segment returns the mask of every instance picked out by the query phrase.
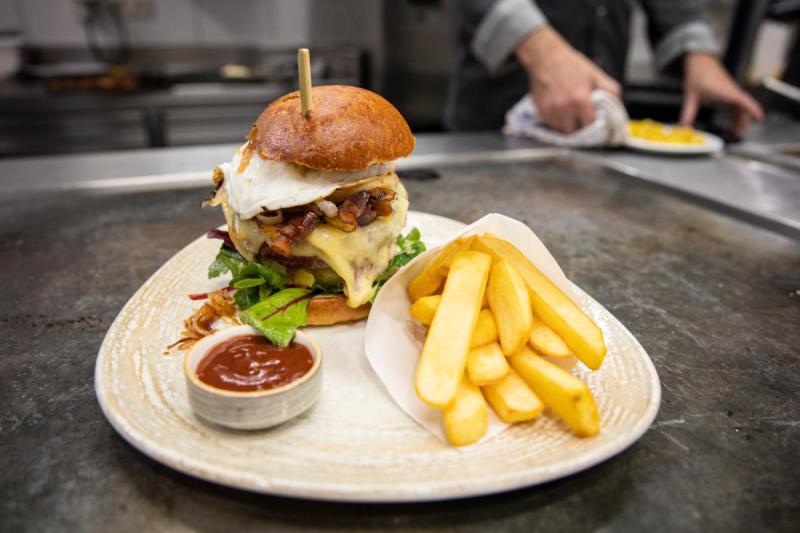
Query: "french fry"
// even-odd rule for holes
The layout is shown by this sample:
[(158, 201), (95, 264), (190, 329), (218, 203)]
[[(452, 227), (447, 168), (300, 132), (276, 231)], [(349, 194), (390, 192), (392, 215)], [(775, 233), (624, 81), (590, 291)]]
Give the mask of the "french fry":
[(456, 243), (463, 248), (454, 249), (455, 251), (446, 254), (444, 249), (439, 257), (439, 261), (437, 267), (439, 272), (442, 276), (446, 277), (452, 264), (456, 252), (460, 249), (469, 249), (472, 243), (478, 237), (474, 235), (465, 237), (461, 237), (449, 245), (450, 246)]
[(474, 385), (481, 386), (488, 385), (496, 382), (500, 380), (507, 374), (510, 369), (508, 363), (497, 342), (487, 344), (471, 349), (468, 356), (466, 370), (470, 380)]
[(470, 346), (473, 348), (487, 344), (498, 340), (498, 335), (495, 320), (490, 310), (488, 309), (481, 309), (475, 328), (472, 334)]
[(471, 336), (477, 322), (491, 264), (491, 256), (478, 252), (466, 250), (458, 252), (454, 259), (442, 293), (441, 301), (428, 332), (416, 370), (415, 389), (419, 399), (432, 406), (441, 409), (447, 408), (454, 399), (463, 375), (469, 351)]
[(556, 358), (567, 358), (574, 355), (562, 338), (536, 316), (533, 316), (533, 326), (529, 340), (529, 345), (540, 354)]
[(409, 311), (412, 318), (413, 318), (422, 324), (427, 326), (431, 324), (434, 316), (441, 300), (441, 295), (431, 295), (419, 298), (411, 307)]
[[(470, 347), (473, 348), (487, 344), (498, 340), (497, 330), (494, 318), (490, 310), (485, 308), (480, 311), (476, 325), (471, 338)], [(425, 326), (430, 326), (431, 323), (441, 300), (441, 294), (422, 297), (410, 307), (410, 316)]]
[(446, 276), (439, 272), (440, 265), (451, 258), (455, 254), (460, 251), (469, 249), (471, 243), (476, 237), (471, 237), (461, 238), (446, 245), (423, 269), (409, 284), (407, 288), (408, 295), (412, 302), (416, 302), (420, 297), (431, 295), (437, 293), (444, 282)]
[(532, 313), (529, 292), (521, 276), (510, 262), (500, 258), (492, 265), (487, 287), (487, 294), (491, 311), (495, 318), (501, 348), (505, 355), (509, 356), (518, 351), (529, 339), (532, 326)]
[(512, 367), (551, 411), (566, 422), (575, 434), (581, 437), (591, 437), (599, 432), (599, 415), (593, 398), (588, 388), (581, 380), (559, 367), (543, 358), (526, 346), (508, 359)]
[(481, 390), (489, 404), (500, 419), (507, 423), (521, 422), (537, 418), (544, 411), (544, 404), (528, 386), (514, 369), (509, 369), (508, 373), (499, 381), (493, 384), (483, 386)]
[(488, 406), (479, 388), (465, 378), (461, 382), (451, 406), (444, 410), (443, 417), (445, 432), (449, 442), (454, 445), (461, 446), (472, 443), (480, 439), (486, 432), (488, 428)]
[(528, 286), (533, 309), (543, 322), (557, 333), (581, 361), (594, 371), (600, 367), (605, 356), (606, 350), (602, 332), (596, 324), (567, 296), (522, 254), (514, 245), (491, 234), (485, 234), (472, 243), (472, 248), (491, 255), (496, 259), (506, 259), (514, 265)]
[(549, 362), (561, 368), (566, 371), (571, 373), (573, 369), (577, 366), (578, 361), (577, 358), (572, 357), (566, 358), (556, 358), (550, 357), (546, 358)]

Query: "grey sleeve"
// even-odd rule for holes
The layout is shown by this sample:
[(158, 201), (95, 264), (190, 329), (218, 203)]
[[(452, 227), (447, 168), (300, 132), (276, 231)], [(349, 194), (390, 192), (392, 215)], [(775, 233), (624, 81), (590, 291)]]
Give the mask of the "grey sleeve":
[(654, 51), (656, 65), (661, 69), (665, 69), (681, 56), (689, 52), (707, 52), (715, 55), (719, 54), (719, 49), (710, 27), (706, 21), (704, 12), (705, 4), (704, 0), (640, 0), (648, 18), (648, 29), (650, 38)]
[(547, 24), (547, 20), (536, 4), (530, 0), (500, 0), (492, 3), (482, 2), (473, 2), (476, 6), (480, 5), (484, 11), (471, 42), (471, 50), (489, 71), (493, 73), (498, 71), (501, 66), (512, 53), (517, 45), (530, 31)]

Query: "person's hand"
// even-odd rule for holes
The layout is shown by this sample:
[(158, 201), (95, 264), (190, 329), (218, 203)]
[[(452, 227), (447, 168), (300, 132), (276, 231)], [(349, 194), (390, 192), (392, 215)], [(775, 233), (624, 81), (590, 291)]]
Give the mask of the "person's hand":
[(696, 53), (690, 53), (685, 56), (684, 63), (684, 100), (679, 122), (683, 126), (691, 126), (695, 119), (701, 104), (708, 101), (718, 101), (731, 105), (733, 109), (733, 119), (730, 132), (739, 137), (749, 126), (752, 119), (762, 121), (764, 113), (762, 108), (752, 97), (739, 87), (716, 58), (708, 54)]
[(571, 133), (595, 121), (595, 110), (590, 98), (591, 92), (595, 89), (603, 89), (620, 98), (621, 88), (618, 83), (571, 46), (554, 30), (547, 25), (530, 33), (516, 48), (516, 55), (527, 72), (533, 100), (545, 124), (550, 127), (565, 133)]

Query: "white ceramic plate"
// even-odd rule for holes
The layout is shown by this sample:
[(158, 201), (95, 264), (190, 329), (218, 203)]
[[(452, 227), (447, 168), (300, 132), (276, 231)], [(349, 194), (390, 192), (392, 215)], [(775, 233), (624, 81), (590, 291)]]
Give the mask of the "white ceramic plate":
[[(182, 371), (182, 352), (164, 356), (163, 348), (178, 338), (182, 321), (198, 304), (185, 296), (219, 287), (221, 282), (206, 280), (206, 270), (219, 248), (219, 242), (201, 237), (176, 254), (137, 291), (114, 321), (102, 345), (96, 362), (95, 385), (100, 406), (113, 427), (131, 444), (153, 459), (187, 474), (213, 482), (257, 492), (314, 499), (373, 502), (438, 500), (489, 494), (542, 483), (591, 467), (628, 447), (646, 431), (656, 415), (660, 400), (660, 385), (653, 364), (637, 341), (608, 311), (582, 292), (579, 303), (603, 328), (609, 352), (601, 369), (595, 373), (576, 367), (575, 372), (589, 384), (601, 414), (602, 432), (591, 440), (573, 437), (562, 423), (546, 415), (531, 423), (516, 425), (488, 441), (461, 450), (448, 446), (419, 426), (396, 406), (373, 373), (363, 351), (364, 323), (305, 329), (322, 346), (324, 375), (320, 399), (310, 411), (274, 429), (252, 432), (227, 430), (205, 424), (194, 416), (188, 403)], [(465, 226), (461, 222), (411, 211), (408, 227), (419, 226), (426, 242), (434, 247)]]
[(701, 144), (687, 144), (667, 142), (658, 142), (629, 136), (626, 140), (625, 146), (640, 151), (671, 155), (693, 155), (712, 154), (723, 150), (724, 146), (723, 140), (719, 137), (713, 134), (696, 130), (696, 132), (704, 137), (705, 142)]

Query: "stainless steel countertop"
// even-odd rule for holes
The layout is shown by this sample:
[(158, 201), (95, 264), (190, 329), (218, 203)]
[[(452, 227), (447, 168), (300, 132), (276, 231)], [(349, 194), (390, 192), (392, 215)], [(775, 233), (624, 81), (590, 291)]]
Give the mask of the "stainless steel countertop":
[[(0, 514), (4, 531), (233, 531), (271, 528), (282, 531), (528, 531), (537, 528), (559, 531), (735, 531), (745, 524), (752, 530), (794, 531), (800, 518), (796, 495), (800, 480), (800, 395), (800, 242), (718, 213), (576, 157), (445, 166), (430, 163), (449, 142), (459, 141), (462, 163), (490, 146), (503, 147), (504, 139), (424, 137), (416, 161), (439, 175), (404, 173), (413, 209), (469, 222), (493, 211), (521, 220), (538, 234), (570, 278), (610, 310), (644, 346), (657, 369), (663, 392), (658, 418), (641, 439), (623, 453), (584, 472), (545, 485), (473, 500), (405, 505), (350, 505), (296, 500), (245, 493), (190, 478), (150, 460), (118, 436), (103, 416), (94, 396), (94, 357), (115, 316), (134, 292), (171, 256), (206, 230), (225, 222), (219, 210), (199, 207), (209, 188), (204, 168), (202, 188), (119, 194), (71, 192), (4, 201), (0, 216), (1, 267), (6, 279), (0, 300), (0, 384)], [(169, 151), (140, 154), (150, 169), (181, 170), (179, 154)], [(509, 146), (491, 157), (543, 157), (553, 151)], [(230, 155), (230, 146), (213, 152), (190, 152), (210, 164)], [(137, 168), (113, 167), (104, 174), (88, 169), (91, 178)]]
[[(755, 128), (747, 142), (731, 151), (714, 156), (685, 158), (644, 154), (621, 150), (570, 150), (543, 146), (530, 141), (507, 138), (497, 133), (459, 134), (422, 134), (417, 137), (417, 148), (412, 156), (400, 162), (401, 170), (492, 162), (537, 161), (564, 158), (597, 163), (633, 179), (640, 180), (704, 205), (794, 237), (800, 237), (800, 173), (795, 166), (798, 159), (780, 155), (772, 156), (771, 146), (783, 146), (800, 138), (800, 124), (783, 122), (779, 126)], [(59, 191), (78, 190), (104, 192), (147, 191), (192, 188), (209, 184), (210, 170), (219, 163), (230, 159), (236, 144), (153, 149), (108, 153), (11, 159), (0, 162), (0, 198), (10, 201), (16, 198)]]
[[(95, 399), (93, 378), (96, 353), (115, 316), (134, 292), (169, 258), (201, 233), (224, 222), (219, 209), (202, 209), (198, 204), (207, 195), (209, 168), (231, 156), (233, 145), (1, 162), (1, 267), (6, 279), (0, 299), (0, 384), (0, 514), (4, 531), (232, 531), (270, 528), (283, 531), (411, 531), (445, 529), (449, 531), (608, 530), (618, 532), (739, 530), (795, 531), (800, 516), (796, 493), (800, 482), (800, 350), (800, 243), (741, 218), (741, 211), (714, 212), (729, 195), (712, 201), (657, 183), (659, 178), (714, 192), (729, 171), (735, 187), (757, 192), (760, 207), (788, 197), (786, 191), (796, 191), (797, 174), (749, 178), (752, 166), (736, 158), (672, 160), (618, 152), (569, 152), (505, 139), (498, 135), (425, 136), (404, 168), (427, 168), (432, 172), (402, 172), (414, 209), (469, 222), (493, 211), (525, 222), (542, 239), (568, 276), (625, 324), (650, 355), (663, 386), (659, 417), (641, 439), (623, 453), (588, 470), (545, 485), (472, 500), (404, 505), (351, 505), (298, 500), (246, 493), (191, 478), (154, 462), (125, 442), (106, 421)], [(630, 169), (624, 175), (607, 166)]]

